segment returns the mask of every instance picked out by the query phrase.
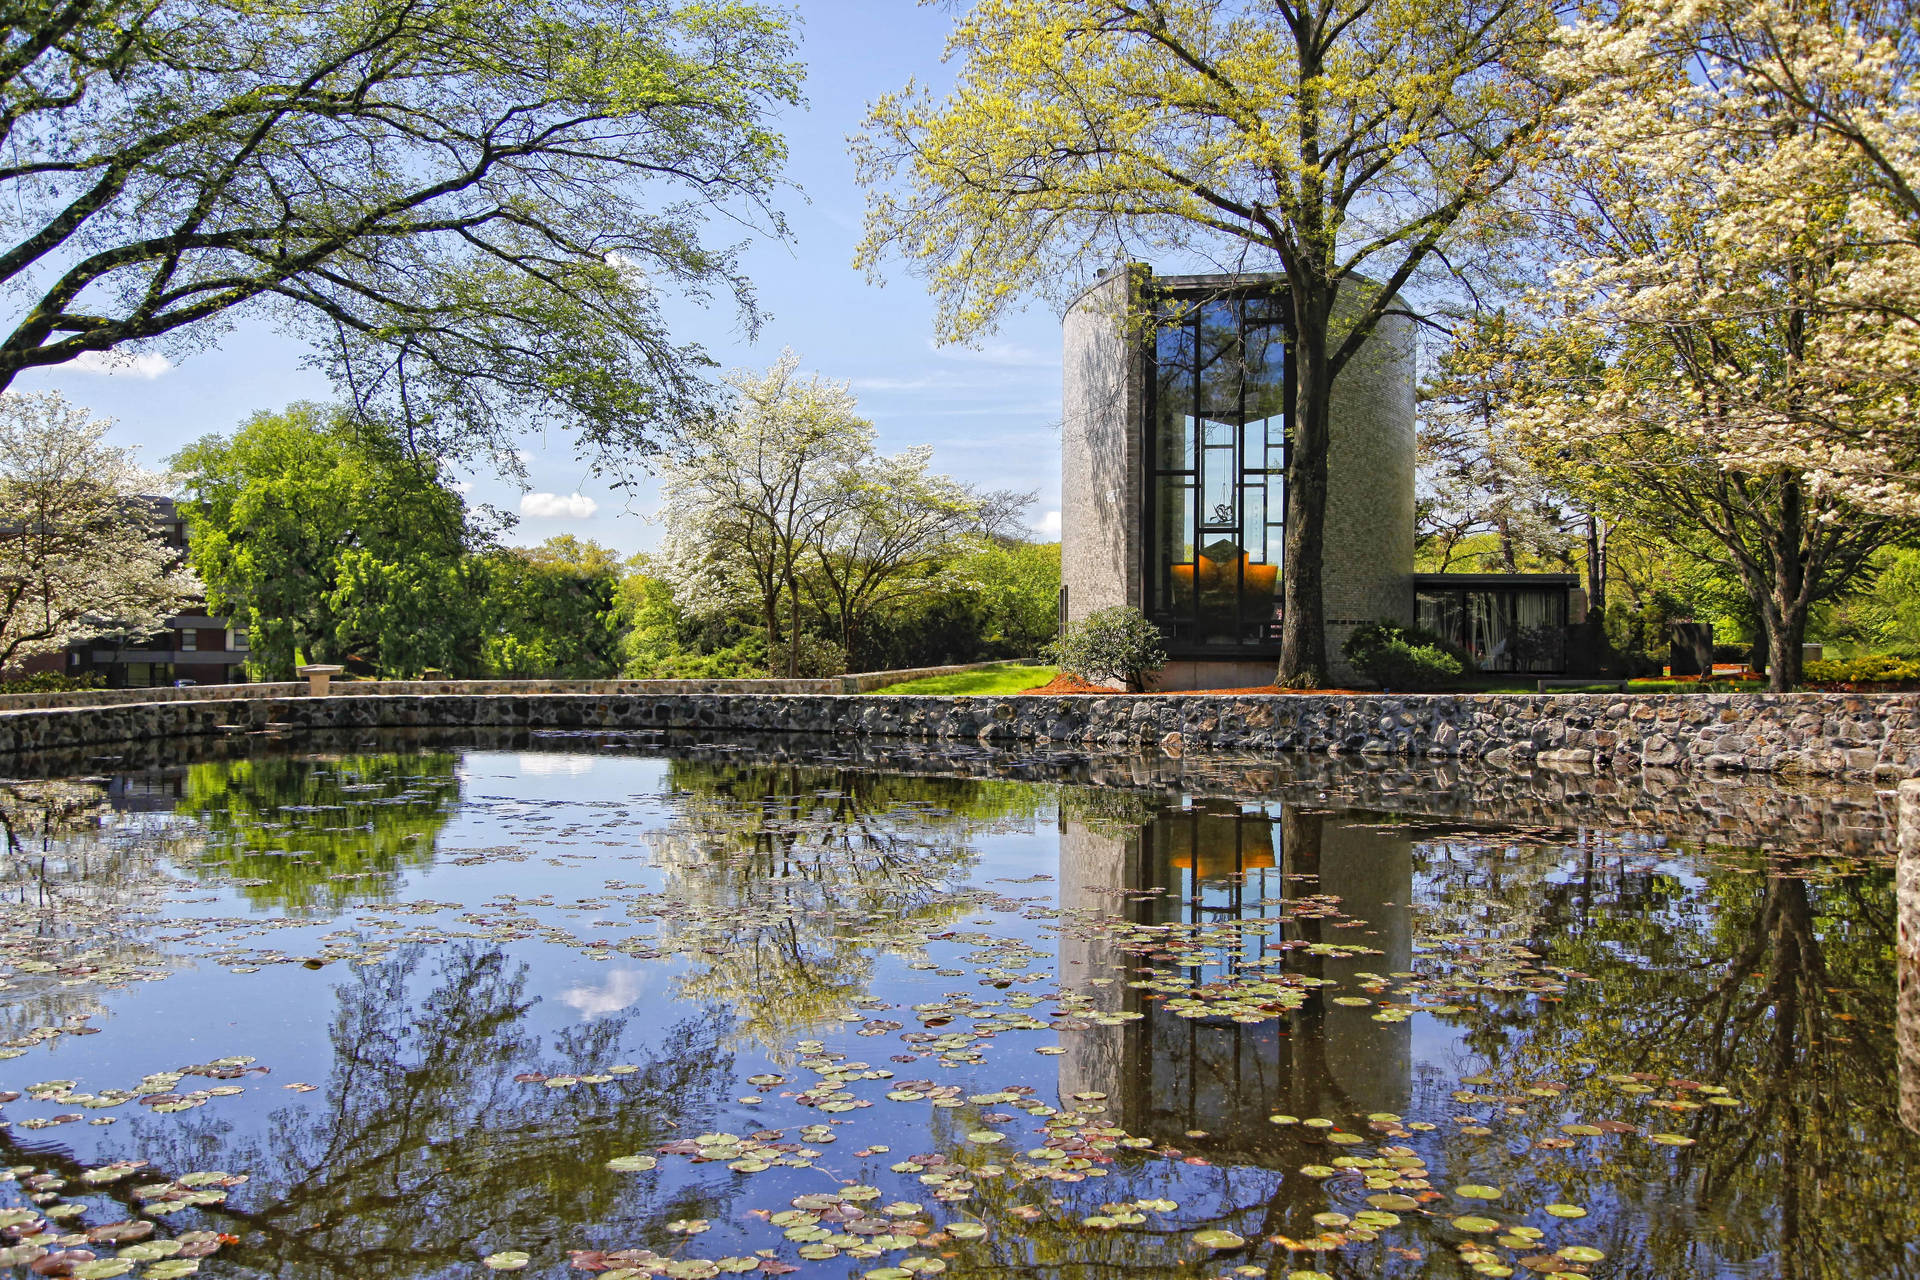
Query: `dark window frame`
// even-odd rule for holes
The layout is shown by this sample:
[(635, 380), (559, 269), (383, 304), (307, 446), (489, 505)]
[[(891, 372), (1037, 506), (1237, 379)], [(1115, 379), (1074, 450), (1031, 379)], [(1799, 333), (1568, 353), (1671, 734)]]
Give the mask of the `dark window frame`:
[[(1142, 339), (1145, 394), (1141, 428), (1144, 478), (1141, 527), (1144, 612), (1166, 633), (1169, 657), (1277, 658), (1280, 646), (1279, 602), (1284, 593), (1284, 564), (1295, 385), (1291, 316), (1284, 285), (1262, 281), (1230, 286), (1158, 286), (1144, 298), (1152, 321)], [(1238, 379), (1238, 404), (1233, 415), (1234, 522), (1209, 521), (1204, 508), (1207, 465), (1203, 405), (1205, 381), (1198, 370), (1205, 304), (1222, 302), (1236, 306), (1234, 344), (1244, 353), (1250, 330), (1269, 329), (1282, 355), (1280, 465), (1272, 465), (1272, 428), (1264, 432), (1262, 466), (1247, 467), (1246, 431), (1250, 378)], [(1192, 466), (1162, 466), (1160, 339), (1172, 327), (1187, 328), (1193, 369), (1187, 388), (1188, 437), (1180, 456)], [(1231, 537), (1246, 553), (1235, 565), (1229, 641), (1207, 638), (1199, 584), (1199, 553), (1212, 537)], [(1176, 477), (1186, 479), (1183, 516), (1193, 527), (1192, 561), (1168, 561), (1161, 558), (1160, 499), (1162, 481)], [(1273, 603), (1266, 617), (1247, 616), (1246, 564), (1276, 565)], [(1250, 493), (1257, 487), (1263, 496), (1259, 560), (1246, 534)], [(1175, 565), (1192, 566), (1193, 584), (1186, 594), (1190, 609), (1179, 613), (1180, 595), (1173, 587)], [(1273, 561), (1264, 557), (1268, 545), (1279, 547)]]
[(1429, 598), (1450, 597), (1453, 614), (1463, 625), (1454, 635), (1439, 629), (1442, 638), (1470, 652), (1473, 646), (1466, 621), (1469, 617), (1468, 597), (1479, 596), (1493, 600), (1492, 610), (1502, 615), (1508, 631), (1518, 631), (1519, 599), (1522, 595), (1540, 597), (1549, 603), (1550, 621), (1543, 625), (1550, 635), (1556, 651), (1522, 666), (1512, 650), (1498, 663), (1489, 664), (1483, 655), (1474, 655), (1482, 671), (1492, 674), (1547, 675), (1564, 673), (1568, 669), (1569, 589), (1560, 583), (1544, 583), (1536, 586), (1511, 583), (1443, 584), (1424, 581), (1415, 584), (1415, 624), (1424, 627), (1428, 626), (1427, 605)]

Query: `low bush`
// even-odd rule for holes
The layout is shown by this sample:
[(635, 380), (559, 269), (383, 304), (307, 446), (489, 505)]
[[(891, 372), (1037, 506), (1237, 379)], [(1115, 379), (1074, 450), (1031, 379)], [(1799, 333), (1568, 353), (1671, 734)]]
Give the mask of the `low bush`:
[(1388, 623), (1369, 623), (1357, 628), (1341, 648), (1344, 655), (1363, 676), (1387, 690), (1420, 691), (1440, 688), (1461, 680), (1468, 667), (1440, 637), (1418, 628), (1410, 628)]
[(1120, 681), (1131, 693), (1144, 690), (1147, 678), (1167, 662), (1161, 630), (1137, 610), (1127, 606), (1114, 606), (1094, 611), (1079, 623), (1071, 625), (1062, 639), (1046, 646), (1041, 655), (1049, 662), (1089, 682)]
[[(799, 635), (797, 658), (797, 678), (814, 679), (846, 674), (848, 668), (847, 655), (844, 649), (833, 640), (803, 631)], [(789, 641), (784, 639), (771, 647), (768, 655), (767, 674), (773, 678), (786, 678), (789, 673)]]
[(104, 687), (104, 680), (97, 672), (73, 676), (50, 672), (0, 676), (0, 694), (85, 691)]
[(1884, 655), (1872, 655), (1850, 659), (1832, 660), (1813, 660), (1804, 664), (1803, 679), (1810, 684), (1833, 684), (1864, 685), (1895, 684), (1902, 685), (1920, 683), (1920, 660)]

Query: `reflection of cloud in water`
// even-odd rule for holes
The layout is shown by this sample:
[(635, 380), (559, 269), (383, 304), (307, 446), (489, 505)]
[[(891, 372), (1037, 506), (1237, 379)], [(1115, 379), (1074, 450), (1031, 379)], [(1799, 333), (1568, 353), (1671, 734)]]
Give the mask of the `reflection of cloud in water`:
[(595, 763), (595, 757), (573, 753), (519, 753), (516, 758), (519, 771), (524, 774), (537, 775), (581, 775), (591, 771)]
[(621, 1011), (635, 1004), (643, 995), (644, 985), (637, 970), (623, 969), (611, 974), (605, 983), (597, 985), (582, 985), (569, 988), (559, 994), (558, 1000), (576, 1010), (587, 1020)]

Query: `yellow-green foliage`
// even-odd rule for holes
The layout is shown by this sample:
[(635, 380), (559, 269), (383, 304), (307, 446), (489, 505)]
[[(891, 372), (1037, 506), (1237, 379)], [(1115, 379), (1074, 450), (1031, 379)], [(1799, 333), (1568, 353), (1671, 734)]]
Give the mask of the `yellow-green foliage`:
[(1843, 660), (1816, 660), (1805, 663), (1804, 676), (1809, 683), (1882, 684), (1899, 684), (1920, 683), (1920, 659), (1902, 658), (1883, 655), (1875, 655)]

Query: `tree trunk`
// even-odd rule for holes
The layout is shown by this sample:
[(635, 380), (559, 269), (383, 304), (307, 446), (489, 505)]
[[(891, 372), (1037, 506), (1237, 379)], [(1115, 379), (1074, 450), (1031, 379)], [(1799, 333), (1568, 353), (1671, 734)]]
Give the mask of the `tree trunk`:
[(790, 574), (788, 581), (789, 607), (789, 627), (787, 665), (787, 676), (790, 680), (798, 677), (799, 638), (800, 634), (800, 603), (797, 583)]
[(769, 676), (776, 674), (773, 667), (773, 656), (777, 647), (778, 631), (777, 615), (778, 597), (776, 592), (763, 592), (763, 617), (766, 635), (767, 659), (767, 672)]
[(1327, 502), (1330, 404), (1332, 379), (1328, 369), (1327, 334), (1330, 301), (1297, 300), (1294, 307), (1296, 403), (1287, 480), (1287, 517), (1283, 580), (1282, 650), (1276, 682), (1286, 688), (1319, 688), (1329, 683), (1322, 581), (1325, 519)]
[(1762, 609), (1762, 624), (1769, 657), (1769, 690), (1773, 692), (1788, 692), (1803, 680), (1802, 646), (1807, 622), (1807, 609), (1802, 605), (1781, 609), (1775, 600), (1769, 599)]
[(1769, 691), (1787, 692), (1802, 681), (1803, 645), (1808, 613), (1803, 540), (1804, 494), (1798, 481), (1783, 482), (1777, 521), (1766, 534), (1772, 581), (1748, 582), (1765, 632), (1770, 659)]

